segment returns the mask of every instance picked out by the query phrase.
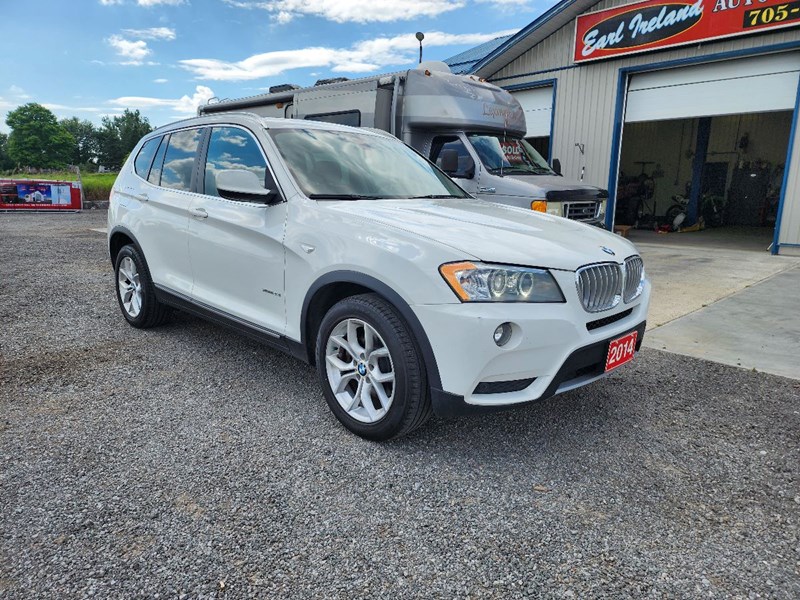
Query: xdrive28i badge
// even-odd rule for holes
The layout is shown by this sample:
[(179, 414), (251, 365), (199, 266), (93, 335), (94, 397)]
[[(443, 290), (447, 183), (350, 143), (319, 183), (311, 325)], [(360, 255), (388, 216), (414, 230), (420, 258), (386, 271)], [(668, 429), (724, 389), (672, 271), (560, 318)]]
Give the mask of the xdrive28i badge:
[(601, 250), (607, 254), (612, 255), (610, 256), (615, 256), (615, 252), (611, 249), (605, 246), (601, 246)]

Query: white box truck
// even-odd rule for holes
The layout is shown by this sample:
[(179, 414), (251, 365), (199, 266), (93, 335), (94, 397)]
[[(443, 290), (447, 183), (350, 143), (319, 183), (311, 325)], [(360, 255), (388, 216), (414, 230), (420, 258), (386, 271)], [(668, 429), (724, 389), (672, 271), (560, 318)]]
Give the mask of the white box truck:
[(522, 107), (510, 93), (492, 84), (467, 75), (454, 75), (443, 62), (425, 62), (408, 71), (353, 80), (342, 78), (318, 81), (314, 86), (303, 88), (287, 84), (271, 87), (268, 94), (210, 103), (199, 108), (198, 115), (204, 115), (230, 111), (246, 111), (263, 116), (314, 120), (382, 130), (399, 138), (435, 163), (452, 177), (469, 193), (481, 199), (540, 211), (600, 226), (604, 226), (607, 191), (560, 177), (558, 162), (554, 168), (524, 139), (526, 125)]

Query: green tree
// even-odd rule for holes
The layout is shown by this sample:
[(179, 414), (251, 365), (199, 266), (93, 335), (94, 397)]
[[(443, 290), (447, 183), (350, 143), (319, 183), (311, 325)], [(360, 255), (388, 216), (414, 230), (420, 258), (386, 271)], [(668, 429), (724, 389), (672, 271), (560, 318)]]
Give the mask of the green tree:
[(147, 118), (142, 116), (138, 110), (132, 111), (126, 109), (122, 115), (111, 118), (104, 117), (100, 128), (97, 133), (98, 143), (98, 155), (100, 164), (106, 167), (117, 168), (121, 167), (127, 157), (142, 137), (153, 130)]
[(37, 168), (53, 168), (62, 167), (70, 162), (70, 155), (75, 143), (71, 134), (59, 124), (54, 114), (44, 107), (36, 103), (28, 103), (8, 113), (6, 123), (11, 129), (8, 140), (7, 152), (13, 163), (22, 166)]
[(72, 117), (67, 119), (61, 119), (60, 124), (73, 136), (75, 143), (70, 160), (73, 165), (85, 165), (97, 157), (98, 144), (97, 133), (94, 124), (87, 120), (81, 120), (76, 117)]
[(10, 170), (14, 167), (13, 162), (8, 155), (7, 150), (8, 139), (8, 135), (0, 132), (0, 171)]

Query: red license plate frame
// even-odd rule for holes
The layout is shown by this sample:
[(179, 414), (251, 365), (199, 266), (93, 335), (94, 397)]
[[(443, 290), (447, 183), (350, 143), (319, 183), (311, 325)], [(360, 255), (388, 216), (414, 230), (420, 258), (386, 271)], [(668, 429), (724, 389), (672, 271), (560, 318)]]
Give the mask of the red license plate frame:
[(609, 344), (605, 368), (606, 373), (621, 366), (629, 362), (634, 358), (638, 336), (638, 331), (633, 331), (623, 336), (610, 341)]

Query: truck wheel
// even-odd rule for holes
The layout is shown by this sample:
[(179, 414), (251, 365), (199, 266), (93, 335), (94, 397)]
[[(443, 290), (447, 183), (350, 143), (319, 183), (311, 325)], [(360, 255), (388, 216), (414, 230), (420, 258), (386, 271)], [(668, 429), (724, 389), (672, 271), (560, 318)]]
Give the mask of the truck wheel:
[(159, 325), (165, 321), (168, 315), (168, 308), (158, 301), (155, 295), (155, 290), (145, 261), (140, 252), (132, 245), (126, 245), (118, 253), (115, 264), (116, 288), (116, 295), (123, 315), (130, 325), (137, 328), (149, 328)]
[(317, 336), (316, 357), (318, 372), (327, 403), (338, 420), (352, 432), (366, 439), (381, 441), (404, 435), (425, 423), (432, 413), (424, 365), (417, 344), (409, 327), (393, 306), (376, 294), (365, 294), (347, 298), (334, 305), (324, 317)]

